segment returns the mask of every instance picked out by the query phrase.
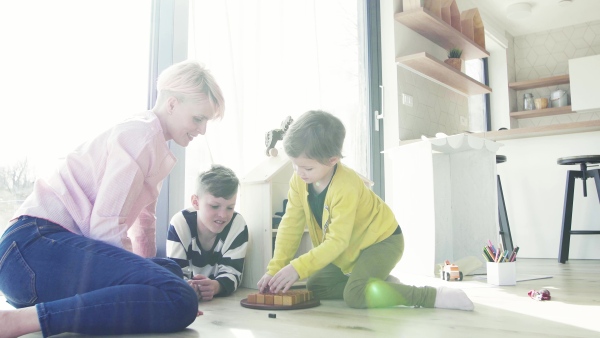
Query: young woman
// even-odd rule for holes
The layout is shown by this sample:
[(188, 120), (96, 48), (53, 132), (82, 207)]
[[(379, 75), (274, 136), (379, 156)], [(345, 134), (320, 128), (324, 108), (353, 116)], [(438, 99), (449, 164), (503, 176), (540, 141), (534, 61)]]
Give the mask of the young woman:
[(38, 331), (47, 336), (68, 332), (87, 334), (116, 334), (172, 332), (182, 330), (194, 321), (199, 306), (194, 291), (181, 277), (181, 269), (173, 261), (166, 259), (146, 259), (156, 254), (155, 231), (155, 209), (162, 182), (177, 161), (165, 142), (172, 140), (184, 148), (197, 136), (205, 133), (208, 120), (223, 117), (224, 102), (221, 90), (208, 70), (196, 62), (185, 61), (164, 69), (157, 81), (158, 98), (152, 110), (133, 116), (72, 151), (48, 179), (38, 179), (31, 194), (17, 211), (0, 241), (0, 290), (15, 310), (0, 311), (0, 337), (14, 337)]

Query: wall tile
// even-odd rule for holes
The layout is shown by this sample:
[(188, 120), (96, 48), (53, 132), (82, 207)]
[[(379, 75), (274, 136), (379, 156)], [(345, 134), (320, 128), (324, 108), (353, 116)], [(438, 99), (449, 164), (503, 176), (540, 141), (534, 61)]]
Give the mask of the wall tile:
[[(568, 41), (573, 30), (571, 28), (571, 31), (564, 29), (560, 29), (562, 30), (554, 30), (550, 32), (551, 35), (556, 42)], [(518, 47), (521, 48), (523, 47)], [(568, 36), (567, 34), (568, 32)]]
[(574, 26), (572, 36), (571, 34), (570, 39), (571, 41), (579, 39), (583, 39), (584, 34), (588, 28), (587, 24), (582, 26), (580, 25), (576, 26)]
[[(546, 77), (568, 74), (568, 59), (600, 54), (600, 20), (591, 22), (544, 32), (515, 37), (508, 35), (509, 41), (509, 56), (509, 71), (509, 82), (531, 80)], [(529, 127), (600, 119), (600, 113), (574, 113), (565, 115), (522, 119), (511, 119), (511, 127)], [(563, 89), (570, 93), (570, 85), (565, 85), (537, 88), (524, 91), (511, 91), (511, 100), (517, 104), (515, 108), (511, 103), (511, 111), (518, 111), (523, 110), (523, 94), (532, 93), (535, 97), (549, 97), (550, 93), (557, 89)], [(511, 72), (515, 72), (512, 80)]]
[(590, 45), (592, 45), (593, 42), (596, 37), (597, 36), (595, 32), (588, 28), (585, 32), (583, 36), (583, 39)]
[(423, 135), (430, 137), (434, 137), (436, 133), (441, 132), (451, 135), (464, 132), (469, 127), (460, 125), (460, 116), (468, 117), (468, 106), (466, 97), (401, 67), (397, 67), (398, 85), (398, 97), (401, 98), (403, 93), (413, 96), (413, 107), (408, 107), (399, 102), (399, 136), (401, 140), (418, 139)]

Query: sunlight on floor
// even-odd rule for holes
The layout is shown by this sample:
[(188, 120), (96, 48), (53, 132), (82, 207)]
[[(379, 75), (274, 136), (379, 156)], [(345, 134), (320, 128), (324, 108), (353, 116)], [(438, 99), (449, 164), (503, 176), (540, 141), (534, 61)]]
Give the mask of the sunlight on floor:
[(230, 330), (236, 338), (254, 338), (254, 335), (251, 330), (234, 329), (230, 329)]
[[(508, 291), (507, 287), (494, 287), (486, 289), (478, 288), (465, 289), (465, 291), (476, 305), (483, 305), (528, 316), (565, 324), (593, 331), (600, 332), (600, 324), (598, 320), (600, 316), (600, 307), (591, 305), (582, 305), (570, 304), (560, 300), (555, 297), (548, 301), (539, 301), (532, 299), (527, 295), (527, 291), (517, 295), (512, 292)], [(551, 294), (558, 289), (546, 284), (538, 289), (546, 289), (550, 290)]]
[(549, 289), (553, 298), (549, 301), (538, 301), (531, 299), (527, 293), (529, 289), (525, 290), (521, 287), (511, 286), (496, 286), (485, 283), (485, 276), (467, 276), (462, 282), (444, 281), (439, 278), (419, 276), (414, 275), (401, 278), (402, 283), (422, 286), (427, 285), (435, 287), (443, 286), (463, 289), (474, 303), (477, 311), (477, 305), (481, 305), (502, 310), (573, 326), (593, 331), (600, 332), (600, 306), (592, 305), (570, 304), (554, 295), (559, 293), (559, 288), (553, 286), (551, 279), (541, 281), (535, 289)]

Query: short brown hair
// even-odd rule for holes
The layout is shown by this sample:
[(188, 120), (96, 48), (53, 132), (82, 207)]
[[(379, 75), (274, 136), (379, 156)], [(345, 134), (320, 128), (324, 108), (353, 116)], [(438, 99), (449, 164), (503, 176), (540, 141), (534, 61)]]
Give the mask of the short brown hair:
[(324, 164), (328, 163), (330, 157), (338, 157), (342, 158), (342, 149), (345, 136), (345, 128), (340, 119), (331, 114), (321, 110), (312, 110), (303, 114), (296, 120), (292, 124), (286, 133), (283, 141), (285, 153), (289, 156), (295, 158), (303, 155)]
[(200, 173), (196, 180), (196, 195), (201, 196), (207, 192), (215, 197), (229, 199), (237, 193), (239, 185), (239, 180), (233, 171), (233, 170), (221, 165), (213, 165), (210, 170)]

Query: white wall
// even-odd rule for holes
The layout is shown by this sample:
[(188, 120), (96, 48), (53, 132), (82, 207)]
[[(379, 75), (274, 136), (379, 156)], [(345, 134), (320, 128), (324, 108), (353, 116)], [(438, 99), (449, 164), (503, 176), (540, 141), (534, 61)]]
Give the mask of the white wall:
[[(398, 117), (399, 139), (404, 140), (419, 139), (422, 134), (432, 138), (437, 132), (443, 132), (449, 135), (463, 132), (469, 129), (469, 114), (468, 97), (459, 93), (410, 70), (397, 66), (397, 92), (392, 94), (398, 96), (398, 108), (397, 113)], [(443, 62), (447, 57), (447, 51), (404, 25), (395, 23), (395, 32), (396, 56), (403, 56), (424, 52)], [(402, 94), (411, 95), (413, 103), (412, 107), (402, 104)]]
[[(522, 81), (567, 74), (569, 73), (569, 60), (571, 59), (600, 54), (600, 20), (592, 22), (531, 34), (514, 37), (514, 47), (515, 77), (516, 81)], [(600, 119), (600, 113), (591, 112), (587, 114), (576, 113), (523, 119), (518, 119), (518, 127), (530, 127)], [(523, 110), (523, 93), (532, 93), (534, 97), (549, 97), (550, 93), (557, 89), (562, 89), (571, 94), (570, 83), (556, 86), (545, 87), (516, 91), (517, 110)]]
[[(511, 111), (511, 99), (508, 84), (511, 79), (507, 75), (512, 69), (510, 68), (511, 62), (510, 57), (507, 52), (510, 42), (502, 25), (484, 12), (480, 11), (481, 16), (484, 24), (486, 49), (490, 54), (488, 58), (488, 68), (489, 86), (493, 89), (490, 98), (491, 120), (491, 130), (497, 130), (502, 127), (510, 129), (511, 123), (509, 112)], [(457, 0), (456, 2), (460, 11), (478, 7), (473, 0)]]
[[(384, 139), (384, 149), (393, 148), (399, 144), (398, 114), (398, 103), (397, 90), (395, 54), (394, 29), (395, 24), (394, 13), (399, 10), (398, 7), (401, 0), (394, 0), (393, 3), (389, 1), (380, 1), (381, 23), (381, 41), (382, 83), (385, 93), (383, 100), (383, 109), (384, 117), (383, 121)], [(385, 186), (385, 201), (389, 204), (393, 203), (393, 192), (391, 187), (393, 187), (393, 169), (391, 161), (386, 158), (384, 160)]]
[[(423, 135), (432, 137), (440, 131), (450, 135), (463, 132), (469, 128), (469, 114), (467, 97), (419, 75), (396, 65), (396, 58), (421, 52), (425, 52), (440, 60), (446, 59), (448, 51), (395, 20), (393, 15), (402, 11), (402, 0), (381, 1), (382, 78), (382, 83), (384, 87), (384, 149), (389, 149), (398, 145), (401, 140), (419, 139)], [(392, 169), (386, 160), (385, 170), (386, 191), (391, 191), (393, 184)], [(401, 99), (403, 92), (413, 97), (413, 107), (403, 105)], [(391, 194), (386, 193), (386, 202), (393, 203)]]
[[(562, 218), (566, 171), (572, 168), (555, 164), (558, 157), (588, 154), (600, 154), (600, 132), (586, 133), (500, 141), (505, 145), (497, 152), (508, 156), (508, 162), (498, 165), (498, 172), (501, 176), (514, 244), (519, 245), (521, 257), (542, 258), (557, 258)], [(386, 115), (384, 119), (385, 149), (390, 149), (398, 145), (401, 138), (405, 141), (399, 130), (400, 118), (406, 108), (399, 103), (398, 97), (403, 89), (402, 79), (396, 77), (401, 73), (395, 63), (395, 57), (425, 51), (439, 58), (444, 58), (443, 49), (398, 23), (394, 21), (393, 14), (402, 11), (402, 0), (381, 1), (383, 86), (387, 89), (384, 104)], [(516, 104), (515, 92), (508, 90), (507, 83), (517, 80), (514, 74), (523, 67), (515, 67), (514, 47), (519, 48), (519, 43), (514, 43), (514, 38), (509, 35), (502, 37), (503, 30), (481, 12), (487, 34), (495, 37), (500, 46), (506, 44), (509, 49), (507, 53), (500, 50), (486, 37), (486, 46), (491, 55), (489, 59), (490, 64), (492, 95), (492, 128), (508, 127), (507, 113), (517, 107), (509, 107)], [(600, 229), (600, 206), (593, 181), (588, 180), (589, 196), (583, 200), (581, 180), (577, 180), (573, 222), (574, 229)], [(592, 236), (572, 236), (570, 258), (600, 259), (600, 235)], [(385, 165), (386, 181), (386, 203), (394, 204), (392, 195), (394, 184), (392, 162), (386, 159)], [(458, 0), (459, 9), (464, 10), (475, 6), (471, 0)], [(587, 118), (586, 114), (581, 114), (578, 118)]]
[[(556, 164), (558, 157), (600, 154), (600, 132), (582, 133), (500, 141), (504, 146), (499, 149), (498, 154), (507, 155), (507, 162), (498, 165), (498, 173), (501, 177), (509, 222), (514, 244), (520, 247), (519, 256), (529, 258), (557, 258), (562, 222), (563, 204), (567, 170), (579, 170), (579, 166), (565, 166)], [(600, 230), (600, 204), (593, 179), (587, 179), (588, 197), (583, 197), (582, 181), (577, 178), (575, 192), (573, 214), (573, 230)], [(600, 235), (576, 235), (571, 237), (570, 259), (600, 259)]]
[(491, 125), (491, 130), (497, 130), (503, 127), (510, 129), (510, 101), (507, 75), (508, 71), (507, 67), (508, 63), (506, 47), (491, 38), (486, 33), (486, 48), (490, 54), (488, 58), (488, 67), (489, 85), (492, 89), (492, 94), (490, 95)]

